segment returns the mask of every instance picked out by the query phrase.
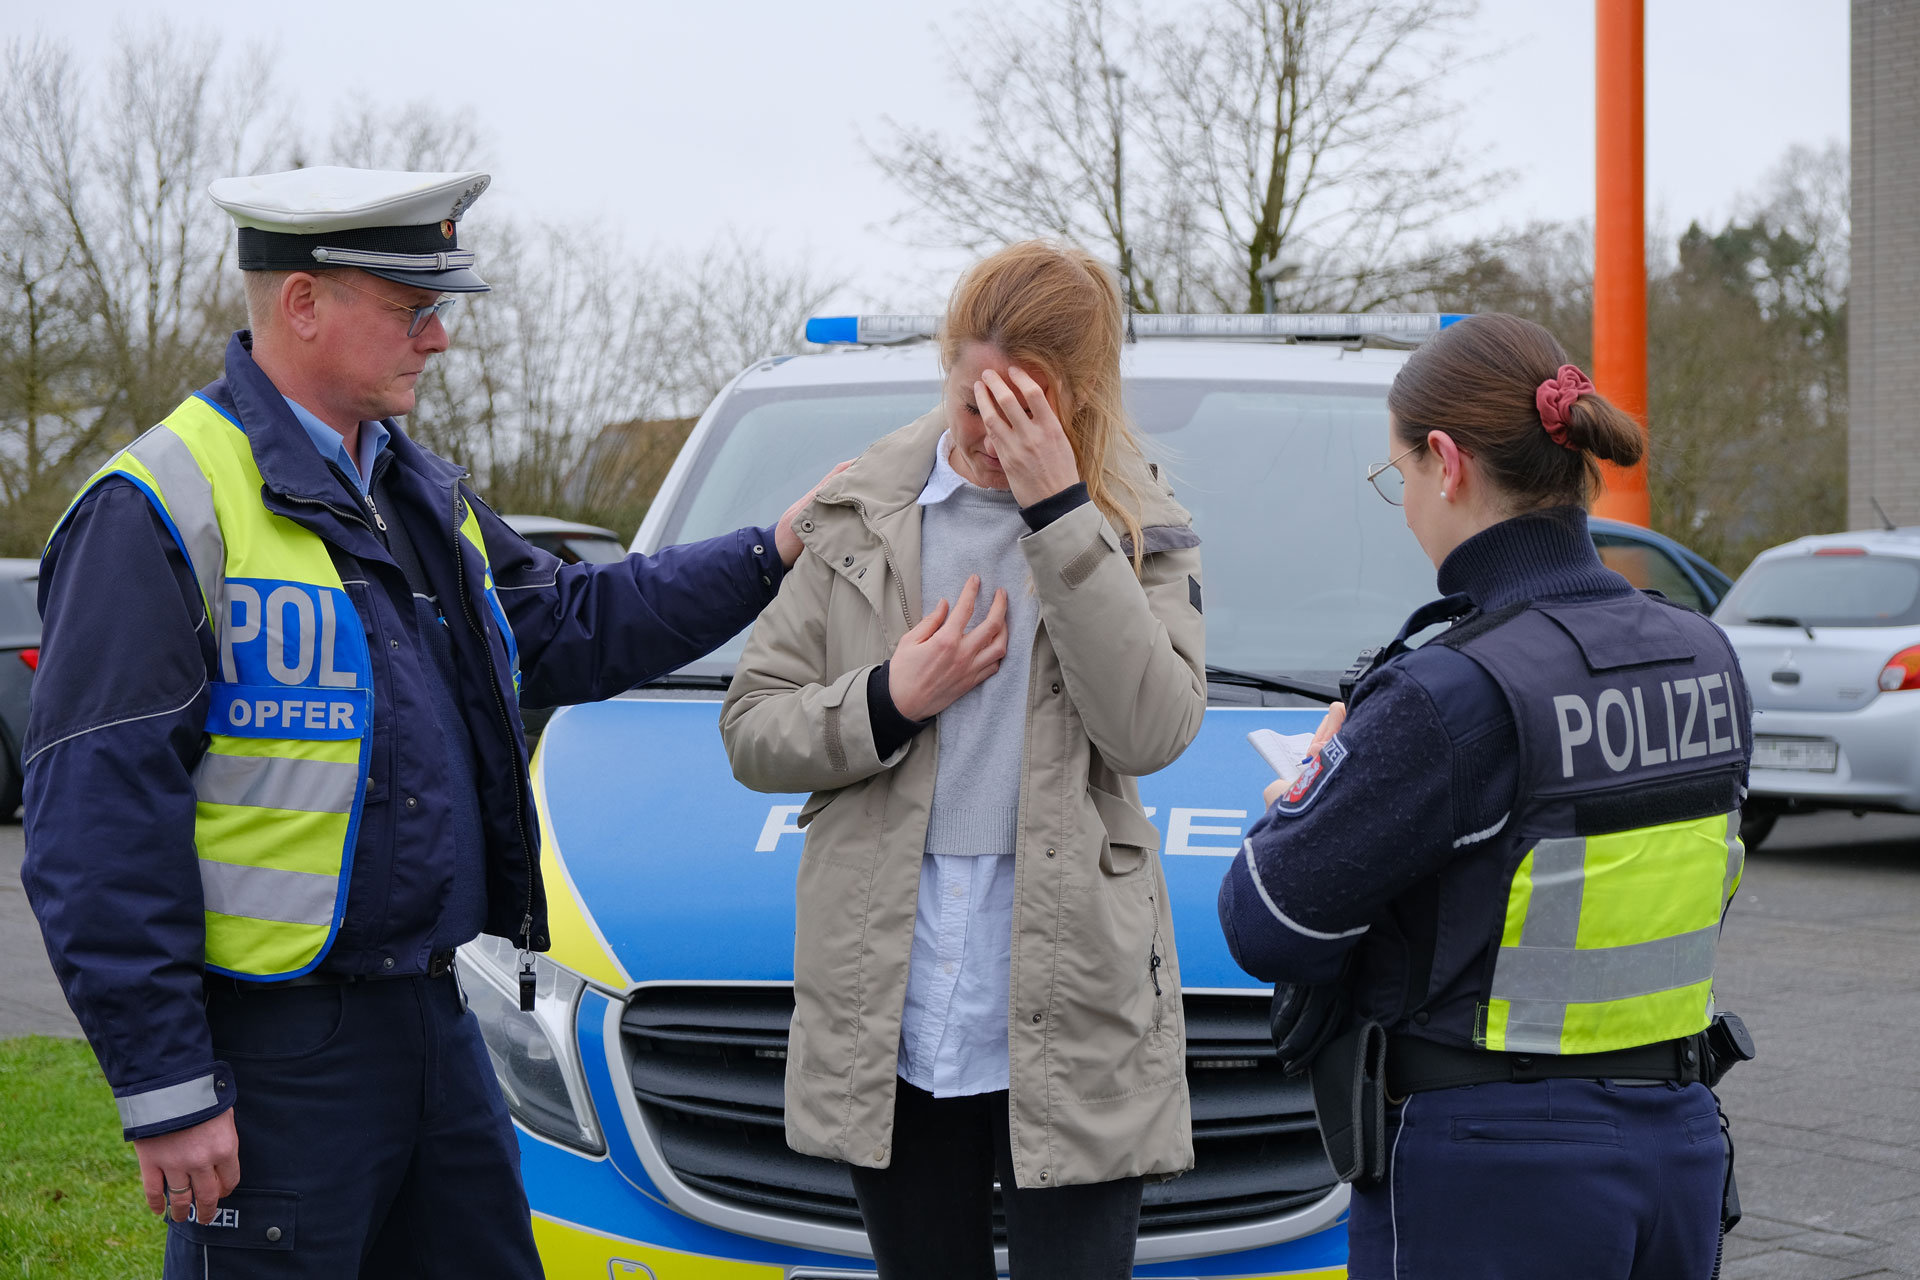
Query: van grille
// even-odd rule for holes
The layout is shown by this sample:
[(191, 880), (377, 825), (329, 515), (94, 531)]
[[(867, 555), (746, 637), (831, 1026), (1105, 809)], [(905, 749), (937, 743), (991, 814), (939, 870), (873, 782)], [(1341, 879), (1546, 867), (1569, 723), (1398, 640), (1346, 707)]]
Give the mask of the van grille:
[[(670, 1168), (690, 1187), (745, 1207), (855, 1227), (861, 1222), (846, 1165), (794, 1153), (783, 1139), (783, 1083), (788, 1027), (794, 1004), (791, 987), (669, 987), (648, 987), (634, 994), (622, 1016), (622, 1030), (639, 1108)], [(1285, 1212), (1321, 1200), (1336, 1184), (1318, 1138), (1306, 1082), (1281, 1075), (1266, 1027), (1267, 996), (1200, 993), (1184, 995), (1196, 1167), (1180, 1178), (1146, 1184), (1143, 1200), (1141, 1232), (1226, 1225)]]

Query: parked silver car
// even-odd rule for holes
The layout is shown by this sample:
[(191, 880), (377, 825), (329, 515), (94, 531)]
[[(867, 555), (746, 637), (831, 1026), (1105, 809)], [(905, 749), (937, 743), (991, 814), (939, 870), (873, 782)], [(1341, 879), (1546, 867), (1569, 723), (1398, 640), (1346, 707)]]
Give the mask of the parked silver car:
[(1763, 838), (1780, 814), (1824, 808), (1920, 812), (1920, 528), (1809, 536), (1762, 553), (1741, 576), (1713, 615), (1734, 643), (1754, 702), (1752, 791), (1743, 832), (1751, 846)]
[(501, 517), (506, 524), (532, 544), (559, 557), (563, 563), (611, 563), (624, 558), (628, 551), (619, 536), (611, 530), (597, 526), (545, 516), (508, 514)]

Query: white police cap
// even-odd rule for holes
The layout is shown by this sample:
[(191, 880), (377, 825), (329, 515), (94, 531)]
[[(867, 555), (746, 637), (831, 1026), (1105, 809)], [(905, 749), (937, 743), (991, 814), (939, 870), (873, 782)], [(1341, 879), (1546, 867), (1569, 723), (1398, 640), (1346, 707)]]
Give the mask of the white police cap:
[(208, 187), (213, 201), (232, 216), (238, 228), (238, 264), (242, 270), (314, 270), (351, 267), (404, 284), (444, 292), (482, 292), (491, 288), (473, 269), (475, 253), (457, 248), (457, 221), (491, 183), (485, 172), (420, 173), (331, 167), (315, 167), (274, 174), (219, 179)]

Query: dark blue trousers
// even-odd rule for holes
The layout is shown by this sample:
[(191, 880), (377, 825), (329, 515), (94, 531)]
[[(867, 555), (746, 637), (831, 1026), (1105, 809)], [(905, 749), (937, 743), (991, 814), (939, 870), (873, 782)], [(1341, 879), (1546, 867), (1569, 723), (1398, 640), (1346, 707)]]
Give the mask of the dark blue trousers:
[(241, 1182), (209, 1224), (172, 1224), (165, 1256), (166, 1280), (220, 1280), (224, 1277), (322, 1278), (481, 1277), (540, 1277), (513, 1129), (474, 1017), (466, 1011), (451, 974), (288, 989), (264, 988), (208, 978), (208, 1013), (216, 1054), (235, 1071)]
[(1389, 1177), (1353, 1196), (1349, 1227), (1351, 1280), (1544, 1280), (1708, 1280), (1716, 1255), (1726, 1155), (1715, 1098), (1703, 1085), (1631, 1085), (1585, 1079), (1483, 1085), (1419, 1093), (1389, 1110)]

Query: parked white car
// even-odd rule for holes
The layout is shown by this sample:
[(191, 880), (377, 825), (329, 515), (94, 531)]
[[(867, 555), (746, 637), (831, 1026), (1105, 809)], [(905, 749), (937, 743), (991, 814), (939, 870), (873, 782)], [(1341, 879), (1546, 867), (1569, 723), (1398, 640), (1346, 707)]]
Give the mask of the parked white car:
[(1920, 528), (1808, 536), (1762, 553), (1741, 576), (1713, 615), (1732, 639), (1754, 702), (1753, 755), (1748, 813), (1742, 832), (1750, 846), (1762, 840), (1780, 814), (1825, 808), (1920, 812)]

